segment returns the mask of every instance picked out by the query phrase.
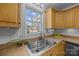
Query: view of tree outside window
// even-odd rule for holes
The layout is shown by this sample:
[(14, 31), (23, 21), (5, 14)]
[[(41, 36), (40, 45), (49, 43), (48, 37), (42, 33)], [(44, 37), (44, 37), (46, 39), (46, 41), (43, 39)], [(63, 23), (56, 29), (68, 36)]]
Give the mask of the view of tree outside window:
[(31, 10), (33, 9), (26, 8), (26, 14), (25, 12), (26, 16), (26, 23), (27, 29), (27, 33), (40, 32), (41, 30), (41, 13)]

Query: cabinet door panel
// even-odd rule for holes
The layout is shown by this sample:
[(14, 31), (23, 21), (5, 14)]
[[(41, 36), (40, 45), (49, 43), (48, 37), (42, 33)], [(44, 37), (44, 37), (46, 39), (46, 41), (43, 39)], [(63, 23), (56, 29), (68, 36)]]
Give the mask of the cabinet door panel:
[(16, 3), (0, 3), (0, 22), (12, 22), (17, 23), (18, 22), (17, 18), (18, 20), (18, 4)]
[(60, 28), (64, 27), (64, 12), (56, 12), (56, 16), (55, 23), (56, 28)]
[(52, 14), (51, 11), (52, 13), (51, 9), (47, 9), (45, 15), (45, 16), (46, 28), (51, 28), (52, 27), (51, 22), (51, 18), (52, 20), (51, 15)]
[(65, 11), (65, 27), (67, 28), (71, 28), (69, 27), (74, 28), (74, 9), (70, 9), (70, 10)]
[(44, 19), (46, 28), (53, 28), (54, 26), (55, 21), (54, 23), (55, 17), (55, 10), (54, 10), (51, 8), (50, 8), (46, 10), (45, 15), (45, 21)]
[(74, 8), (75, 12), (74, 16), (75, 14), (75, 28), (79, 28), (79, 7), (75, 7), (77, 8)]

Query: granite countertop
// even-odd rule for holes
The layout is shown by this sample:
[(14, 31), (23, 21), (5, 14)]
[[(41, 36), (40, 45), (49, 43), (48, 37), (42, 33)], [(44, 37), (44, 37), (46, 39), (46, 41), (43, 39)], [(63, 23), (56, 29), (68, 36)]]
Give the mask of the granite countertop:
[[(65, 41), (71, 42), (74, 43), (79, 44), (79, 38), (77, 37), (78, 38), (74, 37), (66, 36), (58, 37), (48, 36), (50, 37), (46, 37), (46, 39), (52, 39), (52, 40), (57, 42), (55, 43), (59, 43), (64, 40)], [(42, 50), (41, 52), (36, 55), (41, 55), (48, 51), (49, 50), (56, 45), (56, 44), (47, 49)], [(6, 46), (6, 44), (2, 45), (1, 46), (1, 47)], [(30, 55), (32, 55), (31, 53)], [(25, 45), (25, 47), (26, 47), (26, 46)], [(27, 48), (26, 49), (27, 51)], [(28, 50), (28, 52), (29, 52), (29, 51)]]
[(50, 36), (52, 37), (47, 37), (49, 38), (61, 40), (61, 39), (65, 41), (71, 42), (77, 44), (79, 44), (79, 38), (77, 37), (68, 36), (56, 37)]

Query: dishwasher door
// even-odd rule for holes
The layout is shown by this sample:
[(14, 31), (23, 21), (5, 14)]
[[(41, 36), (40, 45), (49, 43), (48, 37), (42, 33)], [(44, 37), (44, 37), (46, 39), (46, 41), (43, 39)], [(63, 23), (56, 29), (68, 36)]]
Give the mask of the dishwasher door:
[(65, 49), (66, 47), (66, 54), (64, 55), (69, 56), (79, 56), (79, 45), (77, 44), (72, 43), (70, 42), (66, 42)]

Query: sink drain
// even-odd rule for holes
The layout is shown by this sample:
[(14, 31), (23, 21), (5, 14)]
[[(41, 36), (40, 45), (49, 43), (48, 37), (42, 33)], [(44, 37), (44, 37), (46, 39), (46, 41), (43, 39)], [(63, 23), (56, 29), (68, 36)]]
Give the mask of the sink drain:
[(39, 50), (36, 50), (36, 52), (39, 52)]

